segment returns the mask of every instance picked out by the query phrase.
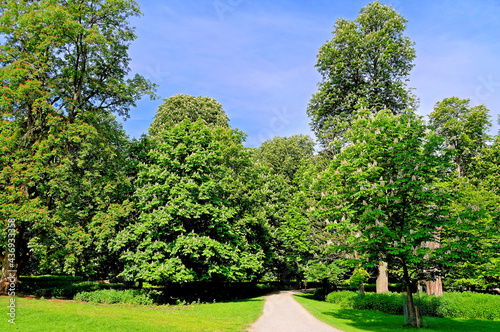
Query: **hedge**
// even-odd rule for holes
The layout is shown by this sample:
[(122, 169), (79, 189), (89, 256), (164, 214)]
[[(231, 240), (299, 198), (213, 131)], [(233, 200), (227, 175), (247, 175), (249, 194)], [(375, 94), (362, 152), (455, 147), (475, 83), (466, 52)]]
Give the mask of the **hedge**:
[[(414, 300), (420, 305), (421, 311), (424, 316), (430, 316), (454, 318), (475, 319), (487, 319), (489, 320), (500, 319), (500, 295), (483, 294), (470, 292), (459, 293), (457, 292), (447, 292), (441, 297), (421, 295), (419, 299), (414, 296)], [(349, 309), (375, 310), (391, 314), (395, 314), (399, 315), (403, 314), (403, 308), (404, 298), (402, 294), (389, 292), (380, 294), (372, 293), (366, 293), (364, 297), (359, 296), (356, 292), (348, 291), (341, 291), (329, 293), (325, 301), (338, 304), (342, 307)]]

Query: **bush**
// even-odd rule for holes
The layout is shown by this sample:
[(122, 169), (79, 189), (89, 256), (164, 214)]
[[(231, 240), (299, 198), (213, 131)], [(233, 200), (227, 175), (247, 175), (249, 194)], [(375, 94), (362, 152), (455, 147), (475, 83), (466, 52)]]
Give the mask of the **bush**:
[(122, 291), (118, 291), (113, 289), (107, 290), (101, 290), (90, 292), (80, 292), (74, 296), (74, 300), (95, 303), (102, 303), (111, 304), (116, 303), (127, 304), (150, 305), (154, 303), (148, 292), (144, 290), (137, 290), (131, 289)]
[[(470, 292), (458, 293), (450, 292), (452, 293), (446, 293), (441, 297), (422, 295), (420, 297), (420, 301), (414, 297), (415, 302), (420, 305), (422, 315), (429, 316), (470, 319), (500, 319), (500, 296), (496, 295), (484, 294)], [(346, 291), (329, 293), (325, 301), (338, 304), (344, 308), (366, 310), (375, 310), (391, 314), (403, 315), (403, 296), (399, 293), (390, 293), (390, 292), (378, 294), (374, 293), (366, 293), (364, 297), (359, 296), (356, 292)]]
[(353, 300), (353, 309), (370, 310), (375, 310), (390, 314), (403, 314), (403, 298), (401, 294), (387, 292), (378, 294), (376, 293), (366, 293), (364, 297), (356, 296)]
[(101, 289), (118, 288), (124, 286), (121, 284), (105, 284), (89, 281), (82, 281), (83, 277), (61, 276), (40, 276), (36, 277), (20, 277), (20, 292), (38, 297), (43, 297), (47, 298), (54, 297), (73, 298), (75, 294), (85, 291), (93, 291)]
[(339, 291), (337, 292), (333, 292), (327, 295), (326, 300), (328, 302), (338, 304), (342, 307), (345, 308), (353, 308), (354, 302), (354, 298), (359, 297), (358, 293), (350, 291)]
[(444, 293), (444, 296), (439, 298), (439, 304), (436, 310), (436, 315), (439, 317), (459, 318), (474, 319), (486, 319), (491, 320), (496, 319), (500, 319), (500, 296), (496, 295), (467, 292), (460, 293), (455, 292)]

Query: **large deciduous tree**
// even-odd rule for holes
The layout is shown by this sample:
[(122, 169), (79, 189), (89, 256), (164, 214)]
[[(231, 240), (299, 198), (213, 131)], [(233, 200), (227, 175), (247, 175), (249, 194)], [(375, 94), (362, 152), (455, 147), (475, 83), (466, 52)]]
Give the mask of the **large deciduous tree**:
[(243, 133), (225, 126), (209, 126), (201, 119), (194, 121), (185, 119), (171, 127), (160, 131), (153, 135), (147, 161), (139, 166), (140, 170), (137, 181), (138, 187), (136, 194), (140, 215), (138, 221), (124, 229), (114, 241), (114, 246), (122, 252), (121, 258), (125, 267), (122, 274), (126, 279), (161, 283), (209, 280), (223, 281), (253, 280), (262, 274), (268, 234), (264, 216), (257, 207), (261, 198), (257, 193), (255, 174), (251, 161), (251, 153), (242, 147)]
[(289, 249), (294, 246), (286, 242), (280, 229), (285, 224), (285, 216), (292, 202), (294, 193), (298, 190), (298, 185), (295, 181), (295, 176), (300, 170), (303, 165), (308, 163), (313, 156), (315, 142), (309, 137), (304, 135), (295, 135), (290, 137), (276, 137), (263, 142), (261, 146), (254, 150), (255, 165), (259, 173), (259, 186), (263, 195), (263, 210), (265, 214), (273, 236), (269, 243), (271, 246), (272, 258), (269, 262), (268, 271), (279, 277), (280, 281), (285, 282), (294, 277), (298, 278), (302, 277), (296, 258)]
[[(376, 265), (382, 260), (403, 271), (403, 279), (406, 289), (411, 324), (419, 325), (418, 315), (414, 306), (412, 292), (424, 269), (450, 263), (455, 259), (463, 260), (476, 256), (481, 234), (470, 231), (473, 225), (466, 220), (473, 220), (479, 212), (469, 208), (460, 211), (461, 223), (456, 223), (449, 210), (449, 202), (459, 194), (445, 189), (446, 178), (454, 152), (449, 149), (441, 150), (443, 139), (428, 129), (419, 117), (409, 110), (397, 116), (387, 109), (377, 113), (355, 118), (351, 127), (345, 134), (351, 143), (343, 148), (317, 182), (318, 190), (322, 190), (322, 197), (316, 212), (327, 222), (335, 237), (339, 233), (347, 236), (347, 241), (339, 247), (343, 250), (355, 250), (367, 259), (366, 265)], [(437, 248), (427, 246), (427, 242), (440, 242), (441, 246)], [(440, 240), (435, 238), (437, 229), (441, 230)]]
[[(2, 170), (0, 182), (1, 220), (3, 225), (9, 217), (16, 219), (18, 253), (23, 255), (17, 259), (18, 272), (22, 272), (23, 257), (30, 253), (37, 266), (55, 272), (82, 272), (92, 274), (101, 268), (100, 263), (109, 260), (103, 252), (93, 255), (93, 237), (88, 227), (100, 225), (112, 215), (120, 215), (115, 208), (123, 202), (122, 193), (130, 191), (120, 172), (123, 151), (126, 143), (124, 133), (111, 114), (115, 113), (127, 117), (129, 110), (143, 94), (153, 95), (154, 86), (139, 75), (129, 78), (128, 46), (136, 38), (127, 21), (129, 17), (140, 15), (136, 1), (124, 0), (85, 1), (73, 0), (7, 1), (0, 3), (0, 33), (3, 39), (0, 49), (0, 100), (2, 149), (0, 160)], [(4, 259), (2, 278), (6, 275)]]
[(321, 144), (326, 148), (334, 139), (346, 139), (342, 134), (352, 122), (358, 109), (362, 107), (378, 110), (386, 108), (391, 110), (396, 114), (414, 105), (415, 101), (406, 85), (410, 71), (414, 65), (415, 51), (412, 41), (404, 35), (407, 20), (392, 8), (376, 1), (361, 9), (359, 16), (353, 21), (340, 18), (336, 21), (333, 37), (320, 48), (316, 66), (323, 79), (319, 84), (319, 88), (310, 101), (307, 112), (311, 120), (311, 126)]

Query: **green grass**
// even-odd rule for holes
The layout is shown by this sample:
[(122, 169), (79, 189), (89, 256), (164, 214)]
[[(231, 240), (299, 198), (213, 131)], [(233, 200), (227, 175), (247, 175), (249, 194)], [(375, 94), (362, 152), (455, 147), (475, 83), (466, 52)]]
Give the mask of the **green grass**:
[[(322, 301), (314, 300), (309, 294), (302, 294), (293, 296), (302, 306), (314, 316), (324, 322), (332, 326), (347, 332), (375, 331), (380, 332), (392, 332), (416, 330), (410, 327), (403, 327), (404, 319), (402, 315), (391, 315), (376, 311), (366, 310), (344, 309), (339, 305)], [(448, 318), (424, 317), (424, 325), (429, 326), (421, 331), (438, 331), (442, 332), (447, 331), (481, 332), (485, 331), (492, 332), (496, 331), (500, 332), (500, 321), (456, 319)]]
[(45, 331), (164, 331), (242, 331), (259, 317), (263, 311), (264, 297), (211, 304), (201, 304), (190, 306), (143, 306), (121, 305), (99, 305), (69, 301), (57, 301), (16, 298), (16, 325), (8, 324), (7, 306), (10, 297), (2, 296), (0, 300), (0, 308), (5, 308), (0, 323), (0, 331), (24, 331), (28, 332)]

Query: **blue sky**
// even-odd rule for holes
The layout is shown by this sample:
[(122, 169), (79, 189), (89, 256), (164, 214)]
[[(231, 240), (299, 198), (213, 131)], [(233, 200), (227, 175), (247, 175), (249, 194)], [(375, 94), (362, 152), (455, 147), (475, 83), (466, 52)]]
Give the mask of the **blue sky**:
[[(230, 119), (230, 124), (248, 134), (246, 146), (257, 147), (264, 141), (275, 136), (288, 136), (296, 134), (307, 134), (312, 136), (306, 111), (308, 102), (321, 78), (314, 67), (319, 47), (332, 37), (333, 26), (337, 18), (355, 19), (367, 1), (321, 0), (302, 1), (218, 0), (199, 1), (181, 0), (138, 0), (145, 16), (131, 20), (138, 37), (129, 50), (132, 73), (139, 73), (159, 85), (158, 94), (164, 99), (179, 93), (197, 96), (210, 96), (220, 102)], [(500, 1), (481, 0), (476, 2), (468, 0), (441, 1), (421, 0), (395, 0), (384, 2), (391, 5), (408, 19), (406, 34), (414, 41), (417, 55), (409, 83), (420, 100), (419, 114), (425, 115), (431, 112), (436, 102), (448, 97), (470, 98), (472, 105), (484, 104), (490, 109), (494, 126), (491, 134), (496, 134), (498, 130), (497, 120), (500, 108), (500, 7)], [(162, 100), (151, 101), (144, 98), (130, 114), (131, 118), (124, 122), (124, 128), (131, 137), (137, 137), (146, 132)]]

